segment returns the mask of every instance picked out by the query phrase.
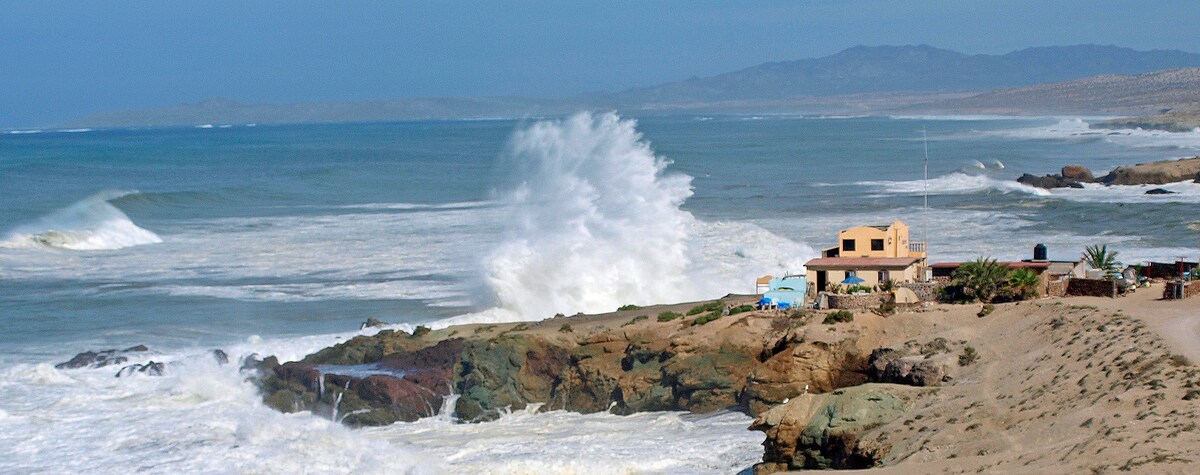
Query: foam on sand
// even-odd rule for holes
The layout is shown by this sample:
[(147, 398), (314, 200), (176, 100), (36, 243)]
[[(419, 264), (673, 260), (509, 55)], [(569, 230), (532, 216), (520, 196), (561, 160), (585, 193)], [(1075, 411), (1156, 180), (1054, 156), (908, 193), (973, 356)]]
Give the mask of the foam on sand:
[(37, 247), (84, 251), (101, 250), (114, 250), (138, 245), (159, 243), (163, 240), (155, 234), (134, 224), (124, 212), (112, 205), (109, 201), (125, 196), (128, 192), (102, 192), (77, 202), (65, 208), (53, 212), (28, 224), (19, 226), (8, 234), (0, 243), (0, 247), (14, 248), (27, 247)]

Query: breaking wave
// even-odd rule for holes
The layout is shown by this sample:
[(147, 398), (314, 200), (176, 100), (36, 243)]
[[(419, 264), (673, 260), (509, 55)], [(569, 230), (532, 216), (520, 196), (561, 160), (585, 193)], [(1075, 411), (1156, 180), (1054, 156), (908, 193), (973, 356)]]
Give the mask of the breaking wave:
[(138, 245), (159, 243), (163, 240), (154, 233), (135, 225), (126, 214), (108, 202), (130, 194), (126, 192), (102, 192), (44, 216), (30, 223), (19, 226), (10, 232), (0, 243), (0, 247), (13, 248), (50, 248), (72, 250), (114, 250)]
[[(928, 193), (935, 195), (946, 195), (998, 191), (1004, 193), (1023, 193), (1040, 196), (1051, 196), (1050, 191), (1022, 184), (1012, 180), (997, 179), (984, 175), (975, 175), (959, 172), (955, 172), (928, 180)], [(920, 194), (926, 190), (926, 183), (922, 180), (913, 180), (909, 181), (863, 181), (854, 184), (879, 189), (884, 192), (898, 194)]]
[[(816, 253), (810, 248), (749, 225), (736, 226), (702, 222), (680, 206), (692, 195), (690, 175), (667, 173), (668, 160), (656, 154), (636, 129), (636, 122), (611, 113), (599, 114), (582, 113), (563, 120), (538, 122), (514, 135), (505, 161), (515, 180), (500, 198), (509, 214), (502, 242), (483, 260), (483, 278), (495, 308), (437, 323), (443, 325), (465, 322), (535, 320), (559, 314), (609, 312), (624, 304), (642, 305), (705, 299), (724, 295), (749, 275), (788, 267), (797, 271), (803, 261)], [(753, 240), (759, 248), (748, 250), (739, 236)]]

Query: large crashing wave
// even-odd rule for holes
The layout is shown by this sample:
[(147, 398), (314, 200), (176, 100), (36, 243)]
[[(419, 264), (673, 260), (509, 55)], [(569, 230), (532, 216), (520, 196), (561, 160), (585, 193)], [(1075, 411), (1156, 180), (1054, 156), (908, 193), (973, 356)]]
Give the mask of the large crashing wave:
[(810, 247), (780, 237), (747, 222), (703, 222), (680, 207), (692, 194), (691, 176), (666, 172), (669, 161), (657, 155), (636, 129), (636, 120), (623, 120), (614, 113), (596, 114), (582, 113), (563, 120), (539, 122), (514, 134), (505, 166), (515, 179), (500, 199), (511, 212), (501, 243), (483, 260), (484, 279), (496, 307), (486, 311), (436, 322), (438, 326), (462, 323), (545, 319), (556, 314), (608, 312), (626, 304), (644, 305), (706, 299), (737, 291), (752, 292), (753, 278), (765, 272), (801, 271), (803, 262), (816, 254)]
[(679, 207), (692, 193), (688, 175), (663, 174), (668, 162), (656, 155), (636, 130), (635, 120), (622, 120), (613, 113), (595, 115), (583, 113), (558, 122), (541, 122), (516, 133), (511, 143), (511, 169), (521, 180), (507, 196), (513, 210), (506, 241), (485, 260), (485, 276), (499, 307), (529, 318), (544, 318), (559, 312), (605, 312), (627, 303), (647, 304), (672, 299), (691, 284), (684, 274), (690, 263), (687, 241), (694, 217)]
[(129, 194), (124, 192), (102, 192), (77, 202), (12, 230), (0, 243), (0, 247), (16, 248), (27, 247), (37, 247), (87, 251), (94, 250), (114, 250), (132, 246), (163, 242), (159, 236), (134, 224), (126, 214), (108, 202)]

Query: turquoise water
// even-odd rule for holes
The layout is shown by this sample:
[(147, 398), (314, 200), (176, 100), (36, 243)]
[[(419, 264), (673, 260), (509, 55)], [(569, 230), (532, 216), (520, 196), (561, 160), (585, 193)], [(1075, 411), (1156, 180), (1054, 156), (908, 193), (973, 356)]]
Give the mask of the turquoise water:
[[(343, 331), (372, 316), (393, 322), (426, 322), (485, 308), (495, 303), (475, 267), (500, 242), (505, 218), (498, 197), (521, 181), (509, 152), (512, 134), (532, 121), (497, 120), (442, 122), (121, 130), (0, 135), (0, 225), (11, 241), (0, 252), (0, 329), (8, 352), (146, 343), (165, 345), (218, 344), (251, 335), (303, 335)], [(672, 161), (665, 173), (691, 175), (694, 195), (682, 207), (702, 221), (750, 223), (781, 238), (818, 248), (828, 244), (838, 227), (903, 218), (921, 235), (927, 218), (933, 260), (967, 258), (981, 254), (1020, 259), (1037, 242), (1048, 242), (1055, 257), (1070, 258), (1091, 241), (1109, 241), (1135, 259), (1196, 253), (1195, 190), (1185, 186), (1182, 194), (1149, 200), (1137, 190), (1063, 190), (1046, 196), (1008, 182), (1022, 172), (1049, 173), (1066, 163), (1081, 163), (1099, 172), (1120, 164), (1189, 155), (1200, 145), (1197, 134), (1118, 134), (1086, 130), (1086, 124), (1069, 119), (950, 120), (936, 118), (646, 117), (636, 125), (658, 155)], [(93, 250), (73, 250), (12, 240), (22, 228), (88, 228), (116, 211), (163, 242)], [(930, 213), (922, 212), (922, 126), (930, 133)], [(74, 216), (52, 216), (75, 205)]]
[[(293, 359), (359, 333), (358, 324), (371, 316), (409, 328), (415, 325), (545, 318), (557, 313), (610, 311), (620, 305), (699, 299), (752, 290), (754, 276), (797, 270), (845, 226), (905, 219), (920, 240), (927, 234), (932, 261), (969, 259), (983, 254), (1011, 260), (1028, 257), (1035, 243), (1047, 243), (1052, 258), (1074, 259), (1088, 243), (1109, 243), (1126, 262), (1200, 255), (1200, 184), (1169, 184), (1175, 195), (1145, 195), (1143, 186), (1036, 191), (1013, 182), (1021, 173), (1050, 174), (1066, 163), (1081, 163), (1100, 173), (1120, 164), (1196, 155), (1200, 134), (1090, 130), (1086, 120), (966, 118), (644, 117), (636, 121), (598, 114), (551, 122), (516, 120), (118, 130), (0, 134), (0, 402), (0, 450), (15, 455), (0, 462), (0, 471), (195, 472), (220, 464), (232, 472), (506, 472), (536, 465), (544, 471), (724, 473), (742, 471), (760, 457), (762, 436), (743, 430), (750, 420), (738, 413), (699, 417), (660, 412), (627, 418), (602, 414), (513, 414), (493, 423), (454, 425), (445, 417), (356, 432), (306, 415), (282, 415), (267, 409), (233, 364), (218, 368), (203, 351), (219, 346), (236, 359), (254, 353)], [(113, 378), (114, 368), (58, 370), (50, 366), (82, 350), (149, 345), (148, 358), (169, 363), (165, 377)], [(647, 450), (626, 437), (630, 430), (660, 434), (661, 443)], [(930, 181), (922, 181), (923, 128), (928, 131)]]

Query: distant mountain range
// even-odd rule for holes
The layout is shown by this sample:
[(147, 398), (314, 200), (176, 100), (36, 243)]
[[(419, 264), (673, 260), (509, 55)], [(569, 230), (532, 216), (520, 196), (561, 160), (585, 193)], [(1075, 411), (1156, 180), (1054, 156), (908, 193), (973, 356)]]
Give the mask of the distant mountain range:
[(611, 96), (617, 103), (632, 104), (727, 101), (890, 92), (979, 91), (1063, 81), (1104, 74), (1134, 74), (1160, 70), (1200, 66), (1200, 54), (1169, 50), (1138, 51), (1114, 46), (1084, 45), (1029, 48), (1001, 55), (973, 55), (923, 45), (919, 46), (857, 46), (833, 55), (820, 58), (768, 63), (735, 72), (625, 91)]
[(730, 73), (605, 94), (585, 95), (567, 99), (533, 99), (514, 97), (419, 98), (374, 101), (285, 104), (249, 104), (223, 99), (153, 109), (106, 112), (69, 122), (62, 127), (134, 127), (214, 124), (334, 122), (543, 116), (564, 114), (575, 110), (612, 108), (635, 112), (716, 112), (869, 113), (930, 110), (944, 113), (989, 111), (996, 114), (1057, 113), (1156, 114), (1196, 100), (1195, 70), (1139, 76), (1153, 71), (1200, 67), (1200, 54), (1169, 50), (1138, 51), (1114, 46), (1086, 45), (1030, 48), (1001, 55), (970, 55), (924, 45), (918, 46), (857, 46), (827, 57), (764, 64)]

